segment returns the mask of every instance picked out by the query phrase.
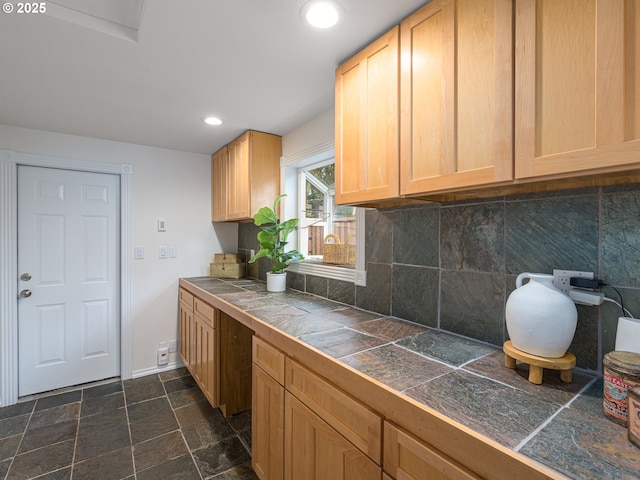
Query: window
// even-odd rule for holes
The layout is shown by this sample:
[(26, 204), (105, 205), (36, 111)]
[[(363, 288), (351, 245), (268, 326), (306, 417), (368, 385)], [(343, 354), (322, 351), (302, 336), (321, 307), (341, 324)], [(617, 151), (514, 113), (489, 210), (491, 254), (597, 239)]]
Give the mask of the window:
[(291, 239), (292, 248), (297, 248), (305, 257), (304, 261), (290, 265), (289, 270), (299, 273), (325, 277), (354, 282), (358, 285), (365, 285), (366, 279), (364, 269), (364, 210), (355, 207), (336, 205), (334, 200), (335, 186), (335, 171), (334, 150), (330, 149), (295, 161), (285, 162), (284, 172), (285, 214), (288, 219), (296, 215), (299, 219), (299, 227), (296, 240)]
[[(356, 208), (351, 206), (343, 206), (335, 205), (334, 199), (335, 185), (335, 164), (333, 158), (331, 160), (301, 168), (298, 175), (299, 182), (298, 205), (300, 232), (298, 249), (311, 261), (321, 262), (351, 268), (355, 268), (355, 256), (357, 239), (356, 232)], [(326, 249), (324, 243), (328, 241)]]

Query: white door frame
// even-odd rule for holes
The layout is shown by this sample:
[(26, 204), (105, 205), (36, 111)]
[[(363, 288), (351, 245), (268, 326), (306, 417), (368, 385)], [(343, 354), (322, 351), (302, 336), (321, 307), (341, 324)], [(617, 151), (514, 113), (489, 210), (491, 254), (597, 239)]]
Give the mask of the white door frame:
[(132, 379), (131, 348), (131, 209), (132, 187), (132, 166), (127, 164), (89, 162), (48, 156), (27, 154), (0, 149), (0, 407), (15, 404), (18, 400), (18, 334), (17, 321), (18, 303), (17, 280), (18, 276), (17, 265), (17, 165), (25, 165), (73, 170), (88, 172), (113, 174), (120, 175), (120, 362), (120, 375), (122, 379)]

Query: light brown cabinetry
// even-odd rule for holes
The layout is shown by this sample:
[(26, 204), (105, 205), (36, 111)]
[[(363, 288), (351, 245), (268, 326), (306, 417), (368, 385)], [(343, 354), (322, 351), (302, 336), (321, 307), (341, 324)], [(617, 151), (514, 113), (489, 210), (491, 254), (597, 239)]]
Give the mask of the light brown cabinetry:
[(228, 156), (227, 147), (225, 146), (217, 152), (212, 155), (211, 170), (211, 192), (212, 204), (211, 206), (212, 222), (222, 222), (227, 220), (227, 172)]
[(258, 477), (262, 480), (282, 480), (284, 476), (284, 366), (285, 358), (283, 353), (260, 339), (254, 336), (253, 341), (252, 425), (252, 466)]
[(512, 120), (513, 116), (512, 57), (512, 0), (433, 0), (401, 23), (401, 133), (400, 194), (411, 195), (504, 182), (512, 179)]
[(212, 156), (212, 221), (241, 221), (250, 219), (259, 208), (266, 205), (272, 205), (275, 198), (280, 192), (280, 159), (282, 152), (281, 137), (275, 135), (253, 131), (247, 131), (224, 148)]
[(394, 478), (406, 480), (481, 480), (477, 475), (448, 458), (422, 441), (385, 421), (384, 428), (384, 470)]
[(180, 357), (210, 404), (221, 409), (223, 415), (228, 416), (249, 409), (251, 405), (251, 341), (252, 331), (223, 312), (213, 307), (203, 300), (181, 288), (179, 292), (180, 328)]
[(516, 69), (515, 150), (516, 178), (522, 178), (580, 173), (593, 169), (597, 172), (640, 167), (640, 47), (640, 0), (517, 0), (516, 5)]
[(336, 119), (336, 201), (341, 204), (395, 198), (399, 193), (399, 56), (399, 27), (394, 28), (336, 69), (335, 97)]
[(295, 397), (287, 391), (285, 395), (285, 480), (305, 479), (340, 480), (368, 480), (381, 478), (381, 468), (332, 428), (310, 409)]

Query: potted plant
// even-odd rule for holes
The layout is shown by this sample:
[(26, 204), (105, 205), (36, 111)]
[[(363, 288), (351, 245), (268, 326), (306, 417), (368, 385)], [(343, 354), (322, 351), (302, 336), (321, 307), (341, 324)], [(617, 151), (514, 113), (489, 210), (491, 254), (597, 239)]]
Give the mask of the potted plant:
[(272, 208), (266, 206), (259, 209), (253, 217), (255, 225), (260, 227), (261, 231), (256, 235), (260, 245), (260, 250), (248, 262), (253, 263), (258, 259), (264, 257), (271, 259), (272, 263), (271, 272), (267, 272), (267, 291), (278, 292), (286, 290), (286, 274), (284, 270), (290, 261), (299, 261), (305, 257), (296, 250), (285, 251), (284, 248), (287, 244), (287, 236), (298, 229), (298, 219), (294, 218), (282, 222), (278, 219), (277, 212), (278, 203), (286, 194), (277, 196)]

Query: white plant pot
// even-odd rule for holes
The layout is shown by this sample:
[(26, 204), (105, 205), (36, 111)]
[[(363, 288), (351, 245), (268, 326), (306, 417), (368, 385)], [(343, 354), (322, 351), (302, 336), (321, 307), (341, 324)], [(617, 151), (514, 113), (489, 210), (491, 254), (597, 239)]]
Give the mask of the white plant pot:
[(286, 279), (287, 275), (286, 272), (276, 273), (271, 272), (267, 272), (267, 291), (272, 292), (282, 292), (286, 290)]
[[(552, 284), (553, 275), (527, 273), (519, 274), (516, 281), (516, 287), (507, 300), (505, 312), (507, 329), (513, 345), (518, 350), (537, 356), (551, 358), (558, 358), (564, 356), (572, 341), (577, 323), (577, 310), (572, 300)], [(521, 285), (524, 278), (531, 279), (526, 285)]]

